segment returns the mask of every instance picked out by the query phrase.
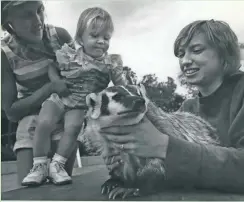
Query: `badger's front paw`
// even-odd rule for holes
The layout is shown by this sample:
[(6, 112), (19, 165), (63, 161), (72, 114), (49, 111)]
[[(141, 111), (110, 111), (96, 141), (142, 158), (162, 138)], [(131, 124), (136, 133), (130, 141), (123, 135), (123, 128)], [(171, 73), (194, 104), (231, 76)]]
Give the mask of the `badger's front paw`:
[(111, 179), (109, 179), (106, 181), (105, 182), (101, 187), (101, 193), (104, 194), (108, 194), (114, 189), (117, 187), (121, 187), (123, 186), (123, 182), (121, 180), (117, 179), (109, 178)]
[(114, 188), (114, 189), (110, 191), (109, 196), (108, 194), (109, 199), (113, 199), (113, 200), (117, 198), (124, 199), (126, 199), (132, 197), (136, 197), (140, 196), (140, 190), (136, 188), (127, 188), (121, 187), (118, 187)]
[(109, 199), (113, 199), (120, 198), (125, 199), (129, 197), (135, 197), (140, 195), (139, 193), (139, 189), (133, 188), (126, 188), (124, 184), (121, 180), (117, 179), (109, 178), (101, 187), (101, 193), (105, 195), (108, 195)]

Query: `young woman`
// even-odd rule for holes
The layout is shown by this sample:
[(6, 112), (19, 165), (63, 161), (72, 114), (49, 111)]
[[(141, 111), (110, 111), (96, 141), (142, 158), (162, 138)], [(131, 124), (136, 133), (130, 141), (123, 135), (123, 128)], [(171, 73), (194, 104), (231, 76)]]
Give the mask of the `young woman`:
[[(2, 40), (1, 53), (2, 89), (2, 108), (5, 112), (9, 120), (15, 122), (19, 122), (16, 135), (16, 142), (14, 148), (17, 156), (17, 160), (19, 183), (28, 174), (33, 164), (33, 137), (37, 121), (37, 117), (42, 104), (52, 93), (56, 93), (60, 95), (68, 95), (69, 93), (66, 82), (62, 80), (59, 80), (50, 82), (48, 76), (48, 66), (55, 65), (55, 51), (61, 48), (62, 44), (71, 42), (71, 37), (65, 29), (45, 24), (44, 13), (44, 6), (42, 1), (1, 1), (1, 23), (3, 28), (8, 31), (9, 35)], [(73, 149), (73, 153), (66, 164), (66, 169), (69, 175), (71, 175), (75, 158), (76, 149)], [(63, 123), (54, 126), (52, 140), (58, 140), (63, 130)], [(64, 175), (66, 172), (62, 169), (56, 168), (57, 180), (65, 180)], [(39, 145), (42, 147), (46, 147), (49, 151), (51, 139), (49, 139), (45, 145)], [(52, 141), (52, 154), (56, 151), (56, 141)], [(42, 183), (38, 171), (35, 176), (37, 182)], [(38, 166), (35, 170), (40, 171), (42, 167)]]
[[(240, 51), (237, 37), (227, 23), (213, 20), (194, 21), (182, 29), (175, 42), (174, 49), (175, 56), (179, 58), (180, 68), (188, 83), (197, 87), (199, 92), (197, 97), (185, 101), (179, 111), (190, 112), (200, 116), (213, 125), (217, 130), (222, 146), (202, 145), (188, 142), (159, 132), (150, 121), (146, 120), (142, 123), (135, 126), (128, 127), (106, 128), (101, 131), (116, 145), (120, 148), (139, 156), (146, 157), (156, 157), (165, 159), (166, 173), (165, 172), (167, 184), (182, 186), (192, 186), (200, 188), (217, 189), (225, 191), (238, 191), (243, 193), (244, 181), (244, 83), (244, 73), (239, 70), (240, 66)], [(121, 163), (119, 154), (113, 154), (113, 159), (110, 155), (104, 157), (107, 165), (110, 170), (115, 169)], [(119, 135), (113, 135), (117, 133), (122, 133)]]

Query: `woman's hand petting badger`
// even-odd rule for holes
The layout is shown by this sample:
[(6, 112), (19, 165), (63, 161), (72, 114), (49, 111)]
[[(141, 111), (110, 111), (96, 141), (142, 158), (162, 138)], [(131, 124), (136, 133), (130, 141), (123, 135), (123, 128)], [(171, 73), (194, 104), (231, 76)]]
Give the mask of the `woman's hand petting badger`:
[(136, 196), (153, 192), (162, 186), (165, 175), (164, 160), (167, 151), (169, 136), (175, 136), (191, 142), (217, 144), (215, 133), (214, 129), (204, 120), (191, 114), (182, 112), (169, 114), (164, 112), (158, 108), (147, 99), (145, 95), (145, 90), (143, 86), (112, 86), (97, 94), (93, 93), (87, 96), (88, 113), (87, 114), (87, 123), (82, 136), (84, 143), (88, 149), (95, 149), (100, 152), (104, 158), (110, 172), (111, 178), (102, 185), (102, 193), (109, 195), (109, 198)]
[(166, 155), (167, 148), (168, 142), (168, 135), (162, 133), (149, 121), (147, 117), (144, 117), (142, 121), (135, 125), (116, 127), (102, 128), (101, 133), (106, 136), (109, 141), (114, 142), (112, 143), (115, 147), (120, 148), (123, 144), (123, 150), (131, 154), (142, 157), (155, 158), (159, 158), (164, 159)]

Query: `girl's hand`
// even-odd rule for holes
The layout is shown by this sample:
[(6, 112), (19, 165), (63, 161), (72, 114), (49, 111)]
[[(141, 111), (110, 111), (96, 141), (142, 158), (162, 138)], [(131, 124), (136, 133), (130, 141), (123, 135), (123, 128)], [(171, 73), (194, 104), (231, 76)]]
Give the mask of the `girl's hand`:
[(165, 158), (167, 150), (168, 144), (168, 136), (159, 132), (151, 122), (145, 117), (142, 122), (138, 124), (131, 126), (122, 126), (106, 128), (102, 128), (100, 132), (116, 147), (127, 152), (141, 157), (158, 158)]

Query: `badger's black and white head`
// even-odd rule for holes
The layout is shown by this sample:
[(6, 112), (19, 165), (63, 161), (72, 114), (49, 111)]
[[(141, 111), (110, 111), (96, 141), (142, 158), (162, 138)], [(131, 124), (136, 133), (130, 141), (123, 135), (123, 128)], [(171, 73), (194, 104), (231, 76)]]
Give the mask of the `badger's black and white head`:
[(147, 110), (147, 101), (144, 96), (142, 92), (145, 92), (144, 86), (140, 85), (139, 86), (131, 85), (126, 86), (115, 86), (109, 87), (99, 93), (93, 93), (89, 94), (86, 98), (86, 102), (88, 107), (88, 112), (87, 114), (90, 119), (97, 120), (101, 126), (105, 127), (115, 125), (130, 125), (138, 123), (142, 119), (145, 114)]

